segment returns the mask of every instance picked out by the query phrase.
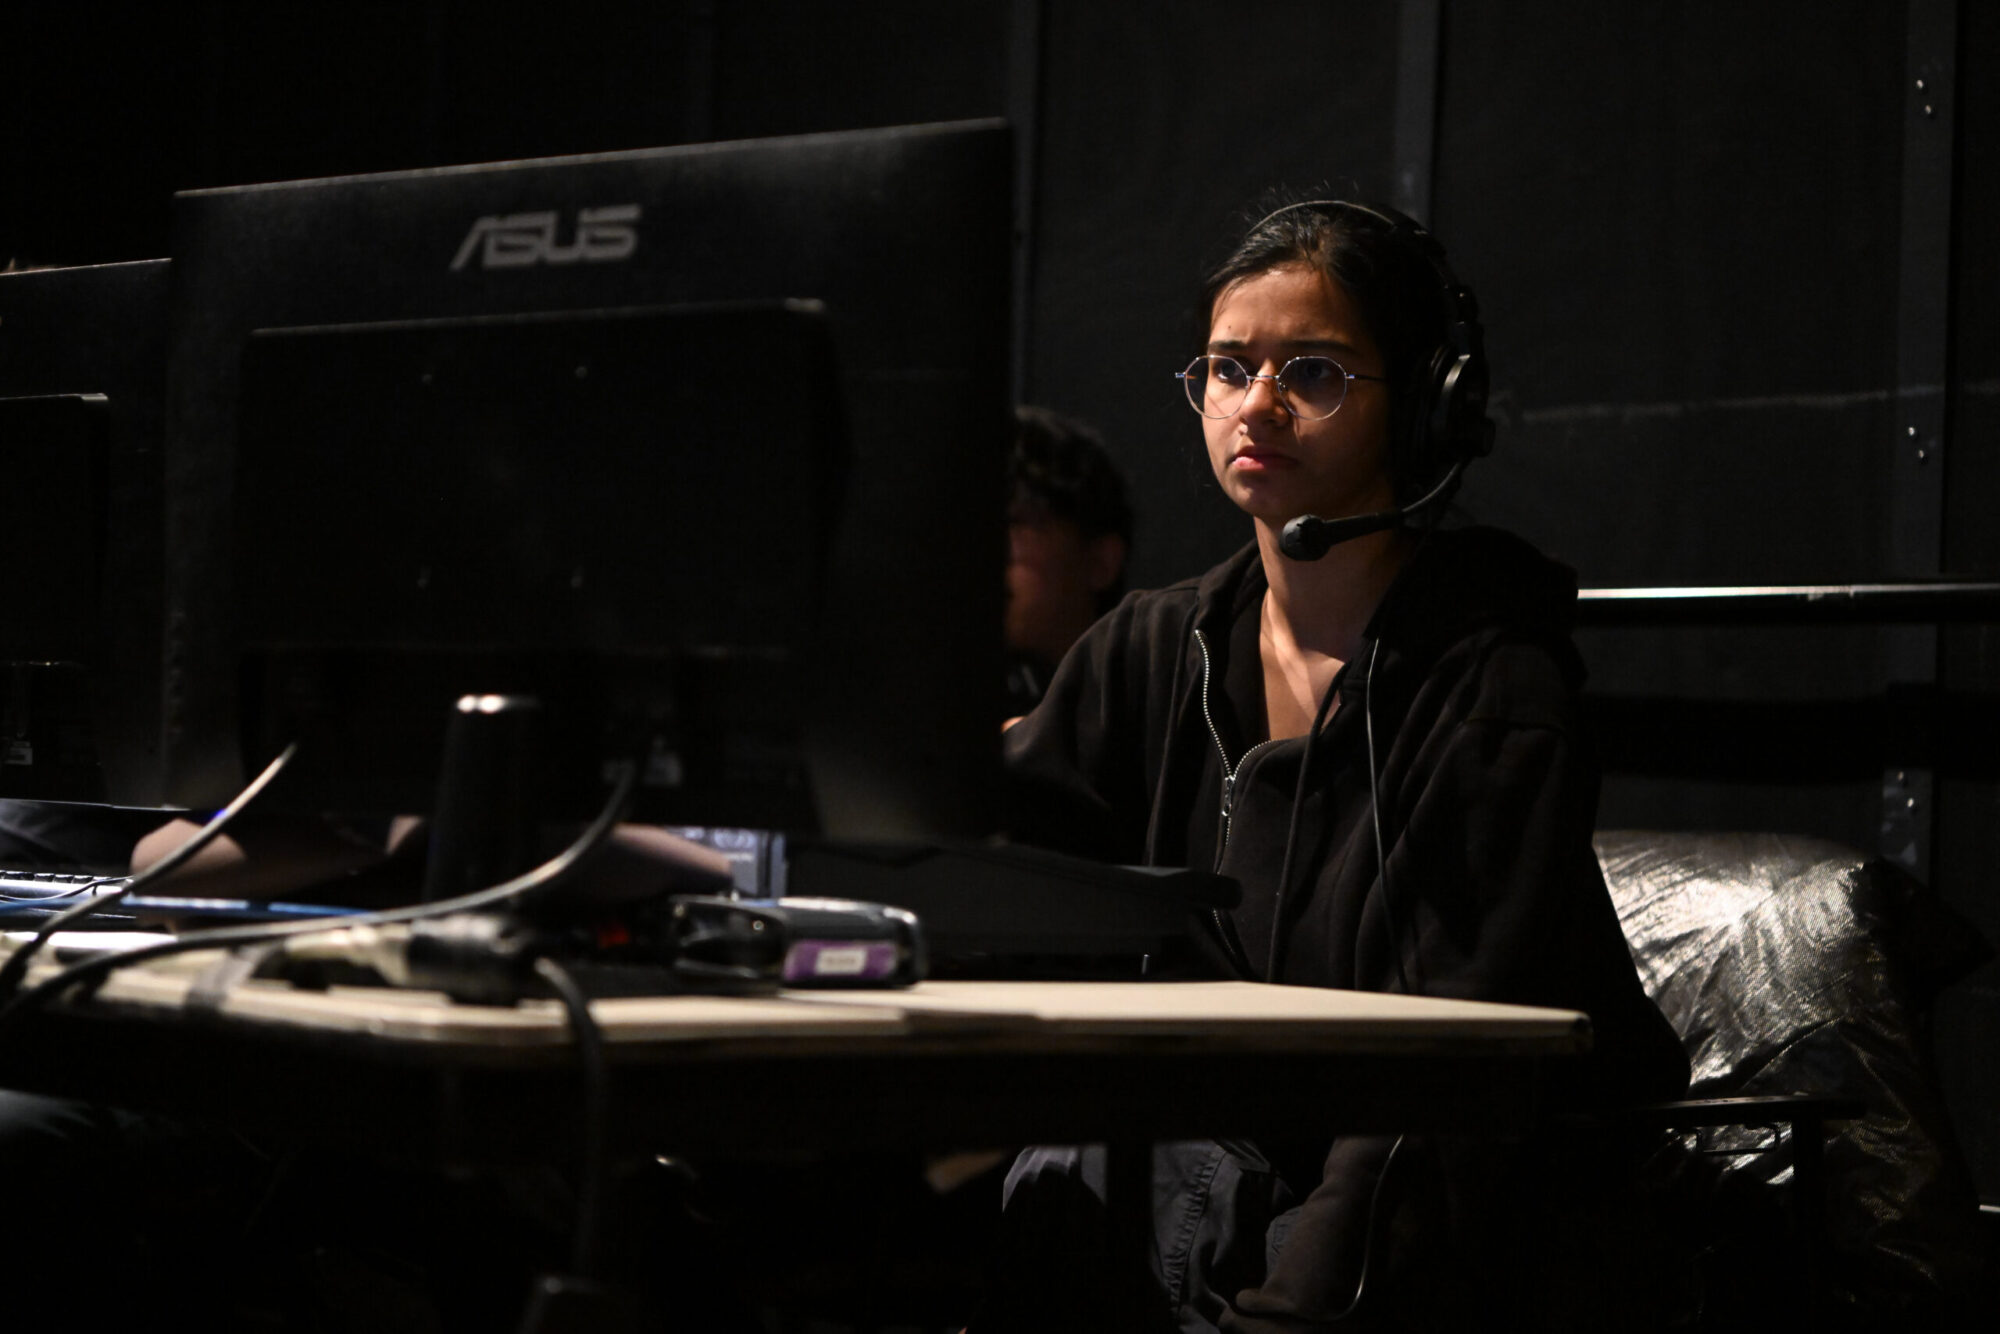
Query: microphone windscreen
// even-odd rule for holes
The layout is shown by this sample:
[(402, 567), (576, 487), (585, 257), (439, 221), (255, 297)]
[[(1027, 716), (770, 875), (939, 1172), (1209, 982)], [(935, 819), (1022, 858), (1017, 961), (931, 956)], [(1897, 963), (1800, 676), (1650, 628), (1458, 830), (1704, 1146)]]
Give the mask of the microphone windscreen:
[(1404, 510), (1396, 509), (1330, 520), (1308, 515), (1298, 517), (1288, 522), (1280, 535), (1280, 551), (1291, 559), (1305, 561), (1320, 559), (1334, 546), (1346, 541), (1397, 526), (1404, 520)]

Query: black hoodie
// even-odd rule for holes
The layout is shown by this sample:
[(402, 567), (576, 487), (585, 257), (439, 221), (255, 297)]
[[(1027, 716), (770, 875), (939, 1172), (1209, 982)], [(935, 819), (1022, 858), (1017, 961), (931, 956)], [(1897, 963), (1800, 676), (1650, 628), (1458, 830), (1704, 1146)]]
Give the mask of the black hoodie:
[[(1570, 1103), (1608, 1104), (1679, 1096), (1688, 1070), (1678, 1039), (1641, 988), (1591, 846), (1598, 778), (1578, 721), (1582, 667), (1570, 639), (1575, 576), (1504, 532), (1474, 528), (1432, 533), (1403, 568), (1369, 625), (1364, 648), (1334, 679), (1339, 704), (1313, 736), (1266, 742), (1257, 630), (1266, 581), (1254, 544), (1199, 579), (1127, 598), (1069, 653), (1040, 707), (1006, 735), (1015, 837), (1110, 860), (1219, 868), (1242, 882), (1244, 905), (1216, 923), (1217, 944), (1240, 975), (1279, 982), (1575, 1008), (1592, 1016), (1595, 1049), (1560, 1092)], [(1370, 1196), (1389, 1142), (1354, 1136), (1333, 1140), (1262, 1282), (1208, 1317), (1230, 1329), (1308, 1329), (1344, 1306), (1353, 1292)], [(1372, 723), (1379, 813), (1370, 801), (1368, 732)], [(1388, 872), (1385, 894), (1373, 827), (1378, 814)]]

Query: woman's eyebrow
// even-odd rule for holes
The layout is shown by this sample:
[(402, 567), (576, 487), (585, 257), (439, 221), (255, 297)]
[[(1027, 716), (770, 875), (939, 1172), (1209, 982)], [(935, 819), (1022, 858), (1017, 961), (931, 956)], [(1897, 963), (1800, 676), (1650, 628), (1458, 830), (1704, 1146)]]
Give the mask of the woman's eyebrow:
[[(1361, 352), (1360, 348), (1343, 340), (1334, 338), (1330, 339), (1281, 340), (1274, 345), (1298, 353), (1340, 352), (1357, 355)], [(1210, 340), (1207, 346), (1210, 352), (1219, 353), (1239, 352), (1248, 349), (1251, 345), (1247, 340), (1235, 339)]]

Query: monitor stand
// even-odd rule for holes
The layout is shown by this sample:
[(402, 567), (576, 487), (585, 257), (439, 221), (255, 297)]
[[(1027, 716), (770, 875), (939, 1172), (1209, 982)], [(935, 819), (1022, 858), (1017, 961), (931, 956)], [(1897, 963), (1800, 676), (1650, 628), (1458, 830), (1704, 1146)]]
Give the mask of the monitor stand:
[(423, 902), (436, 902), (496, 885), (528, 869), (535, 861), (538, 812), (535, 794), (536, 743), (543, 712), (539, 701), (527, 695), (467, 694), (457, 700), (447, 731), (422, 896)]

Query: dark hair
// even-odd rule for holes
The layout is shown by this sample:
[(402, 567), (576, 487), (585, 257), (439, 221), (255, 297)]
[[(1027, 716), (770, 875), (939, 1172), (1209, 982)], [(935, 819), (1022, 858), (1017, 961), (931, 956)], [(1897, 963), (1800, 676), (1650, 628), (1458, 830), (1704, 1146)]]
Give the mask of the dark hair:
[[(1115, 535), (1130, 545), (1134, 520), (1124, 481), (1098, 433), (1084, 423), (1040, 407), (1024, 405), (1015, 409), (1016, 430), (1008, 464), (1008, 492), (1010, 508), (1035, 510), (1074, 523), (1087, 539)], [(1122, 580), (1099, 599), (1106, 609), (1123, 595)]]
[(1389, 464), (1398, 501), (1407, 500), (1438, 479), (1412, 474), (1424, 452), (1415, 447), (1414, 434), (1424, 427), (1415, 417), (1434, 356), (1450, 336), (1436, 266), (1387, 219), (1367, 210), (1321, 200), (1294, 202), (1265, 200), (1267, 207), (1231, 253), (1204, 281), (1199, 308), (1206, 338), (1217, 301), (1234, 284), (1282, 266), (1303, 263), (1339, 285), (1353, 303), (1385, 360), (1384, 374), (1392, 384)]

